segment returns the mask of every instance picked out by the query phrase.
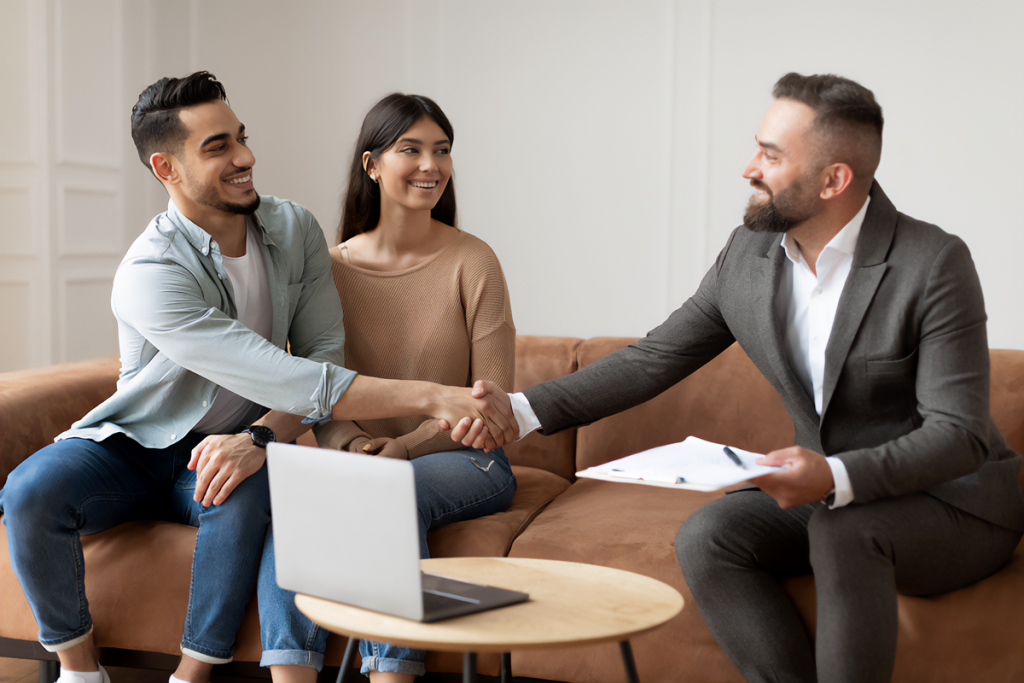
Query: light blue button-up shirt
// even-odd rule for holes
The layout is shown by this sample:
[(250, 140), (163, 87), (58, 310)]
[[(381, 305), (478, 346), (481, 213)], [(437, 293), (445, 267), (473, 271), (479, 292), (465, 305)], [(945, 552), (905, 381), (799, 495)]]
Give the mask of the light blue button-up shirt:
[(183, 215), (171, 200), (167, 211), (155, 217), (127, 253), (118, 268), (113, 284), (112, 309), (118, 325), (121, 367), (116, 393), (56, 438), (80, 437), (98, 441), (122, 432), (147, 448), (162, 449), (182, 439), (210, 408), (221, 385), (256, 404), (245, 422), (258, 419), (264, 407), (304, 416), (310, 420), (326, 419), (357, 373), (344, 368), (344, 331), (340, 301), (333, 281), (327, 245), (316, 219), (303, 206), (265, 195), (254, 217), (272, 298), (273, 326), (269, 342), (237, 321), (233, 295), (219, 247), (210, 235)]

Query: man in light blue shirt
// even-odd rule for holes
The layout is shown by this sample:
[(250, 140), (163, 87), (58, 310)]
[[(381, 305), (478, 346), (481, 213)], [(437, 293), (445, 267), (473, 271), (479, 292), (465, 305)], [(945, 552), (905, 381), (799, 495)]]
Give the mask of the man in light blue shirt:
[(115, 276), (111, 305), (118, 324), (122, 368), (116, 393), (13, 471), (0, 495), (12, 565), (36, 618), (42, 645), (59, 656), (65, 683), (104, 683), (110, 681), (95, 656), (79, 537), (152, 513), (155, 501), (166, 501), (158, 513), (198, 527), (189, 603), (181, 646), (183, 658), (171, 681), (206, 682), (213, 664), (231, 661), (235, 635), (254, 586), (270, 512), (264, 450), (268, 441), (292, 441), (315, 422), (331, 418), (366, 419), (419, 413), (439, 417), (443, 429), (462, 419), (479, 447), (490, 435), (512, 430), (512, 424), (481, 420), (487, 406), (463, 389), (364, 377), (344, 368), (342, 310), (331, 275), (327, 245), (316, 219), (300, 205), (256, 193), (251, 175), (255, 161), (242, 125), (228, 105), (223, 86), (205, 71), (179, 79), (162, 79), (145, 90), (133, 110), (132, 133), (141, 159), (170, 194), (168, 210), (155, 218), (127, 252)]

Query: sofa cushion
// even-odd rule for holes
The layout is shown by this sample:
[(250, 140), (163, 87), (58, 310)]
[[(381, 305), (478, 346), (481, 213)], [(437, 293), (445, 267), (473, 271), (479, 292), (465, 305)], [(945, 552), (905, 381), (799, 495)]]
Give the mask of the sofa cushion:
[[(82, 538), (86, 567), (86, 589), (95, 625), (96, 645), (178, 655), (189, 588), (190, 571), (196, 531), (191, 527), (162, 521), (131, 522)], [(570, 486), (566, 480), (547, 471), (526, 467), (513, 467), (518, 487), (509, 511), (449, 525), (430, 532), (428, 539), (433, 556), (505, 556), (514, 539), (548, 503)], [(33, 641), (38, 636), (35, 621), (9, 563), (6, 527), (0, 524), (0, 602), (3, 606), (0, 636)], [(250, 602), (237, 641), (236, 661), (258, 661), (261, 655), (256, 598)], [(331, 638), (328, 654), (328, 664), (339, 665), (345, 639)], [(457, 657), (436, 661), (432, 670), (461, 671), (461, 659)], [(481, 663), (481, 671), (497, 672), (497, 658)]]
[[(744, 680), (723, 653), (695, 609), (675, 557), (674, 540), (680, 523), (700, 506), (722, 494), (700, 493), (629, 484), (579, 480), (542, 512), (512, 546), (509, 556), (553, 559), (595, 564), (636, 572), (663, 581), (681, 592), (686, 603), (681, 613), (661, 627), (631, 640), (640, 680), (667, 683), (674, 681), (740, 681)], [(512, 653), (513, 675), (564, 681), (621, 682), (625, 677), (619, 650), (615, 643), (567, 649)]]
[[(691, 435), (761, 453), (794, 444), (794, 429), (780, 397), (736, 343), (715, 359), (661, 395), (629, 410), (603, 419), (578, 430), (576, 464), (580, 470), (653, 447), (680, 441)], [(578, 349), (580, 368), (605, 355), (634, 341), (633, 339), (605, 337), (585, 340)]]
[[(679, 526), (696, 508), (721, 495), (620, 483), (580, 480), (551, 504), (513, 544), (510, 556), (567, 560), (609, 566), (651, 576), (679, 589), (686, 603), (681, 614), (663, 626), (632, 641), (641, 681), (742, 681), (742, 677), (715, 642), (696, 609), (675, 558), (674, 541)], [(899, 596), (899, 631), (894, 682), (1007, 682), (1024, 680), (1024, 629), (1019, 627), (1024, 610), (1024, 542), (1020, 543), (1009, 564), (990, 578), (952, 593), (926, 598)], [(623, 679), (622, 664), (614, 644), (554, 651), (513, 653), (513, 675), (548, 679), (617, 683)], [(786, 581), (785, 586), (812, 635), (815, 624), (815, 601), (813, 577), (806, 576)]]
[[(990, 393), (990, 405), (993, 418), (1000, 431), (1012, 449), (1018, 453), (1024, 455), (1024, 351), (992, 349), (990, 353), (990, 370), (991, 374)], [(1024, 467), (1022, 467), (1019, 481), (1024, 490)]]

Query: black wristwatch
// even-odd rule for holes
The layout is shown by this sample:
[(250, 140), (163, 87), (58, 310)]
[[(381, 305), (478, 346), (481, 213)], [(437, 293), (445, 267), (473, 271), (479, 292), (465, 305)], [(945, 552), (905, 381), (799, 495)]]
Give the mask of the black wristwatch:
[(276, 441), (276, 436), (272, 429), (268, 427), (260, 425), (252, 425), (242, 430), (242, 433), (248, 433), (254, 445), (260, 448), (266, 448), (267, 444)]

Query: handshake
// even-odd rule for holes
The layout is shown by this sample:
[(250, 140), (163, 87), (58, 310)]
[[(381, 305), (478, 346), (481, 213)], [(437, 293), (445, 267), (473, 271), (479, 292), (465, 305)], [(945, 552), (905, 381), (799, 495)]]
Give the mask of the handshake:
[(442, 431), (451, 430), (451, 439), (467, 447), (480, 448), (489, 451), (516, 441), (519, 437), (520, 428), (513, 412), (508, 394), (490, 381), (478, 380), (471, 388), (439, 387), (446, 396), (439, 405), (440, 410), (430, 413), (439, 419), (439, 426)]

